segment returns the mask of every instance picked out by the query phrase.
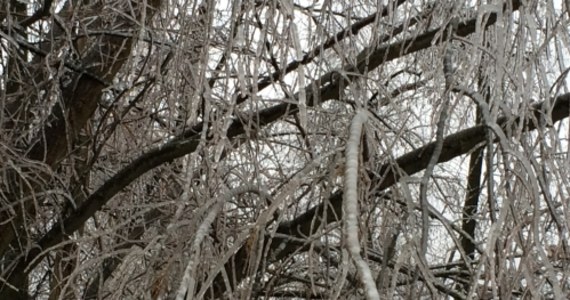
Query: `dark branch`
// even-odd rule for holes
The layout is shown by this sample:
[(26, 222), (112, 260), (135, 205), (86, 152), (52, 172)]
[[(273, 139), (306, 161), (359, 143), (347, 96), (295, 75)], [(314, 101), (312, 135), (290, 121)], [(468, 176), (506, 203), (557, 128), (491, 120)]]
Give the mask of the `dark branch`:
[[(91, 217), (124, 188), (145, 173), (154, 168), (195, 151), (198, 145), (202, 129), (208, 127), (201, 123), (164, 145), (142, 155), (124, 168), (94, 192), (77, 210), (64, 220), (58, 223), (45, 235), (41, 238), (35, 247), (19, 259), (17, 270), (31, 270), (40, 261), (39, 257), (44, 255), (43, 251), (61, 242), (66, 236), (79, 229)], [(412, 37), (397, 43), (379, 47), (375, 46), (364, 50), (358, 55), (358, 65), (342, 71), (348, 76), (339, 76), (338, 71), (329, 72), (315, 82), (321, 87), (315, 95), (312, 83), (305, 87), (308, 106), (315, 106), (328, 100), (339, 99), (340, 87), (344, 86), (358, 74), (374, 69), (386, 62), (422, 50), (429, 48), (446, 38), (437, 35), (442, 29), (435, 29), (416, 37)], [(433, 150), (433, 144), (427, 144), (420, 152), (414, 151), (397, 160), (398, 172), (395, 166), (385, 166), (378, 172), (384, 176), (375, 178), (380, 181), (379, 188), (385, 189), (395, 183), (402, 173), (412, 174), (423, 169)], [(284, 103), (263, 110), (250, 116), (250, 122), (244, 122), (238, 118), (234, 119), (227, 132), (227, 138), (233, 139), (256, 126), (265, 126), (298, 111), (298, 107), (290, 103)], [(439, 162), (447, 161), (465, 153), (480, 142), (473, 142), (483, 135), (484, 126), (478, 126), (452, 135), (445, 140)], [(310, 210), (285, 227), (281, 226), (278, 231), (297, 235), (303, 232), (310, 234), (310, 221), (322, 209), (322, 205)], [(557, 121), (567, 116), (568, 96), (564, 95), (557, 100), (552, 119)], [(476, 30), (476, 18), (458, 25), (456, 35), (467, 36)], [(343, 196), (337, 193), (329, 200), (329, 207), (338, 210)], [(490, 26), (496, 22), (498, 14), (490, 14), (485, 26)], [(516, 10), (520, 5), (520, 1), (513, 0), (511, 9)], [(565, 107), (564, 113), (559, 112), (561, 106)], [(530, 124), (528, 130), (535, 129)], [(285, 255), (289, 251), (281, 251)], [(319, 228), (318, 223), (313, 228)], [(21, 271), (16, 276), (22, 276)]]

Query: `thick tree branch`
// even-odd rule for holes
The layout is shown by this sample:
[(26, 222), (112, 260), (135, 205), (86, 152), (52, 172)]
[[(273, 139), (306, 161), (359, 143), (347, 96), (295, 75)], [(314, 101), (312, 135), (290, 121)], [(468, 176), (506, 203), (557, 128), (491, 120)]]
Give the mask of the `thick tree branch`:
[[(160, 165), (195, 151), (199, 142), (200, 133), (205, 124), (198, 124), (191, 129), (168, 143), (137, 158), (99, 188), (73, 213), (69, 217), (57, 224), (38, 242), (36, 246), (18, 261), (18, 270), (30, 269), (39, 262), (42, 252), (63, 240), (64, 236), (77, 230), (115, 195), (143, 174)], [(424, 34), (385, 46), (375, 46), (365, 49), (358, 56), (358, 66), (348, 68), (340, 72), (334, 71), (326, 74), (315, 82), (321, 87), (315, 94), (312, 83), (305, 87), (308, 106), (315, 106), (326, 101), (339, 98), (341, 87), (345, 86), (353, 79), (366, 71), (372, 70), (386, 62), (422, 50), (429, 48), (445, 39), (445, 33), (440, 34), (442, 29), (434, 29)], [(298, 107), (290, 103), (283, 103), (250, 115), (244, 120), (236, 118), (228, 129), (227, 137), (232, 139), (252, 129), (253, 126), (265, 126), (298, 111)], [(482, 126), (466, 130), (449, 137), (455, 140), (456, 144), (452, 145), (445, 141), (440, 161), (446, 161), (472, 149), (475, 145), (470, 144), (470, 134), (484, 130)], [(400, 158), (397, 164), (404, 173), (412, 174), (424, 168), (423, 161), (429, 158), (433, 145), (426, 146), (422, 153), (413, 152)], [(279, 232), (289, 232), (293, 233), (309, 232), (307, 222), (299, 222), (303, 220), (311, 219), (320, 208), (316, 207), (294, 221), (286, 228), (280, 227)], [(391, 166), (387, 166), (378, 173), (384, 175), (379, 188), (384, 189), (395, 183), (401, 173)], [(466, 36), (475, 32), (477, 18), (459, 24), (455, 35)], [(343, 195), (334, 195), (329, 203), (333, 209), (339, 207)], [(497, 14), (490, 14), (485, 25), (489, 26), (497, 22)], [(520, 1), (513, 0), (510, 7), (514, 10), (519, 9)], [(568, 105), (563, 101), (558, 101), (557, 105)], [(287, 250), (281, 253), (288, 254)]]
[[(315, 47), (308, 53), (303, 56), (302, 60), (296, 60), (289, 63), (286, 67), (276, 71), (269, 76), (264, 77), (260, 79), (257, 85), (257, 90), (261, 90), (269, 86), (292, 71), (297, 69), (301, 65), (306, 65), (313, 61), (317, 57), (325, 50), (330, 48), (347, 37), (357, 34), (361, 29), (371, 24), (381, 17), (387, 16), (389, 12), (389, 6), (384, 6), (381, 11), (370, 15), (362, 19), (334, 35), (321, 44)], [(238, 103), (243, 101), (249, 97), (246, 95), (240, 95), (238, 98)], [(394, 6), (398, 6), (406, 2), (408, 0), (397, 0)]]
[[(39, 161), (55, 168), (59, 163), (73, 148), (75, 140), (78, 134), (85, 126), (97, 108), (105, 86), (98, 80), (81, 72), (73, 75), (73, 84), (62, 86), (61, 97), (55, 104), (42, 130), (37, 135), (26, 155), (28, 159)], [(66, 63), (73, 70), (85, 70), (91, 74), (97, 74), (97, 78), (101, 78), (105, 81), (111, 81), (123, 65), (129, 58), (134, 40), (102, 36), (91, 42), (97, 43), (97, 47), (77, 47), (77, 51), (84, 51), (81, 54), (84, 65), (90, 66), (85, 68)], [(3, 213), (0, 216), (11, 220), (0, 225), (0, 256), (4, 256), (8, 250), (9, 244), (15, 244), (14, 240), (18, 237), (27, 237), (24, 233), (27, 229), (22, 225), (25, 220), (25, 214), (33, 214), (35, 207), (28, 201), (22, 205), (22, 212), (14, 216)], [(146, 15), (146, 21), (150, 21), (159, 4), (158, 0), (154, 0), (140, 4), (134, 3), (128, 8), (137, 14), (135, 18)], [(22, 267), (12, 272), (10, 282), (16, 286), (24, 286), (25, 273)], [(12, 290), (7, 290), (0, 284), (0, 297), (10, 299), (21, 296), (14, 294)], [(126, 13), (117, 17), (121, 26), (129, 27), (133, 25)], [(26, 98), (17, 98), (9, 104), (19, 110), (25, 105)], [(113, 16), (103, 15), (96, 16), (93, 26), (99, 26), (104, 24), (106, 18)], [(14, 42), (17, 38), (10, 41), (23, 49), (31, 50), (29, 44), (21, 42)], [(8, 200), (15, 203), (23, 197), (19, 195), (10, 195)], [(25, 192), (32, 195), (35, 189), (43, 189), (39, 186), (32, 186)], [(52, 2), (46, 0), (44, 9), (38, 15), (42, 14)], [(29, 125), (27, 120), (20, 120), (16, 118), (15, 122)], [(34, 54), (44, 53), (41, 49), (32, 47), (36, 50)], [(20, 183), (13, 183), (12, 189), (17, 190)], [(24, 110), (23, 118), (28, 115), (30, 111)], [(100, 4), (96, 4), (97, 8), (105, 7)], [(16, 245), (13, 249), (18, 249), (21, 245)], [(22, 254), (28, 250), (21, 249)], [(100, 14), (98, 9), (95, 13)]]
[[(278, 260), (288, 256), (293, 253), (303, 249), (298, 244), (290, 243), (284, 236), (288, 235), (294, 238), (305, 238), (314, 234), (325, 224), (339, 221), (342, 217), (342, 209), (343, 191), (337, 191), (328, 200), (310, 209), (291, 221), (282, 223), (276, 231), (279, 235), (272, 239), (268, 256)], [(387, 189), (404, 176), (410, 176), (425, 169), (428, 164), (437, 143), (433, 142), (401, 156), (392, 163), (385, 164), (379, 168), (379, 172), (369, 172), (377, 193)], [(520, 117), (509, 119), (502, 117), (496, 122), (504, 132), (512, 132), (512, 127), (519, 123), (524, 117), (525, 131), (531, 131), (537, 128), (537, 124), (532, 120), (540, 120), (546, 114), (547, 108), (551, 108), (551, 118), (554, 123), (560, 121), (570, 116), (570, 93), (557, 97), (551, 104), (549, 100), (535, 105), (531, 114)], [(488, 129), (486, 125), (478, 125), (447, 136), (443, 141), (443, 147), (437, 163), (446, 162), (484, 146), (487, 139), (485, 134)], [(229, 274), (236, 274), (236, 283), (242, 280), (243, 276), (240, 272), (245, 265), (248, 255), (246, 247), (242, 247), (226, 265)], [(220, 296), (226, 288), (221, 274), (214, 282), (214, 296)], [(327, 216), (326, 220), (320, 216)], [(326, 207), (327, 213), (323, 212)]]
[[(404, 176), (410, 176), (425, 169), (434, 150), (436, 142), (432, 142), (400, 157), (393, 162), (380, 167), (378, 172), (369, 172), (377, 192), (383, 191), (391, 186)], [(329, 200), (314, 207), (290, 222), (283, 223), (276, 232), (297, 237), (305, 237), (314, 234), (313, 229), (318, 229), (323, 221), (318, 216), (322, 215), (325, 205), (328, 209), (326, 222), (335, 222), (342, 216), (342, 190), (332, 196)], [(485, 146), (487, 126), (483, 125), (478, 125), (447, 136), (443, 141), (443, 147), (437, 163), (443, 163)], [(554, 123), (567, 118), (570, 114), (570, 94), (565, 94), (556, 98), (552, 104), (547, 101), (535, 105), (531, 115), (524, 116), (525, 131), (531, 131), (537, 129), (537, 124), (531, 120), (540, 120), (546, 113), (546, 108), (551, 106), (551, 118)], [(497, 123), (505, 133), (512, 131), (512, 127), (521, 122), (521, 117), (510, 119), (504, 117), (499, 119)], [(293, 249), (282, 250), (281, 256), (287, 256)]]

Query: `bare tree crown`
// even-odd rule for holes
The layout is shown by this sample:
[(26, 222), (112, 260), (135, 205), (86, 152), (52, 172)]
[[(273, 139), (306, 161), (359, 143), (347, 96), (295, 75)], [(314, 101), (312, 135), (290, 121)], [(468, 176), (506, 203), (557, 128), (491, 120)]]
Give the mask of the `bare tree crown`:
[(568, 1), (421, 1), (417, 0), (355, 1), (170, 1), (7, 0), (0, 3), (0, 299), (443, 299), (564, 299), (570, 289), (568, 230), (570, 221), (568, 118), (570, 111)]

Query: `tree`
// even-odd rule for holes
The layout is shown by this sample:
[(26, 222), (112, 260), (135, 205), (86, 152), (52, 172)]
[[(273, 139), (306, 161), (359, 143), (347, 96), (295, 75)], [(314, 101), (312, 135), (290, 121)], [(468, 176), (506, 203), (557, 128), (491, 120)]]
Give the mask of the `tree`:
[(30, 1), (8, 0), (1, 6), (0, 185), (0, 299), (85, 299), (298, 298), (341, 299), (358, 297), (377, 298), (561, 298), (569, 287), (568, 256), (568, 122), (570, 95), (567, 90), (569, 9), (558, 2), (510, 0), (472, 3), (394, 0), (381, 4), (375, 1), (190, 1)]

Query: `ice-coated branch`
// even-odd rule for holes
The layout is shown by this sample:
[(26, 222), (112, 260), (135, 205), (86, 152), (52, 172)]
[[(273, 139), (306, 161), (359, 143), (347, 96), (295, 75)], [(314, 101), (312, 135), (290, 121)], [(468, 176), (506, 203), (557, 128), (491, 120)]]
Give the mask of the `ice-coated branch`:
[(365, 290), (366, 299), (380, 299), (371, 271), (368, 265), (360, 255), (361, 249), (358, 236), (358, 219), (359, 215), (358, 198), (358, 172), (359, 146), (363, 124), (368, 120), (367, 111), (363, 110), (359, 110), (352, 121), (349, 132), (349, 137), (346, 148), (345, 188), (343, 205), (344, 215), (345, 246), (352, 257)]
[(212, 206), (209, 212), (198, 228), (190, 251), (191, 256), (185, 270), (176, 298), (176, 300), (189, 300), (193, 298), (195, 283), (194, 272), (195, 274), (195, 267), (199, 262), (201, 244), (204, 238), (208, 233), (208, 231), (222, 207), (227, 201), (236, 196), (246, 193), (255, 193), (264, 198), (269, 199), (270, 195), (255, 185), (245, 185), (233, 190), (225, 196), (219, 198)]
[[(429, 224), (428, 213), (427, 192), (429, 179), (432, 175), (440, 156), (443, 149), (444, 134), (450, 106), (452, 99), (450, 93), (453, 83), (453, 72), (451, 44), (449, 41), (445, 48), (443, 60), (443, 71), (445, 79), (445, 84), (446, 88), (445, 93), (446, 96), (442, 104), (436, 131), (436, 141), (434, 149), (421, 181), (420, 190), (420, 204), (422, 208), (422, 225), (421, 248), (420, 254), (424, 260), (428, 249)], [(448, 29), (451, 35), (456, 31), (458, 23), (458, 19), (453, 19), (450, 23), (450, 28)]]

